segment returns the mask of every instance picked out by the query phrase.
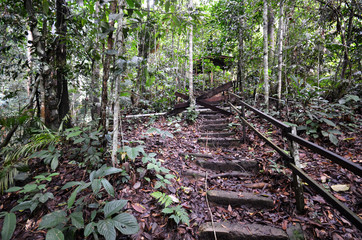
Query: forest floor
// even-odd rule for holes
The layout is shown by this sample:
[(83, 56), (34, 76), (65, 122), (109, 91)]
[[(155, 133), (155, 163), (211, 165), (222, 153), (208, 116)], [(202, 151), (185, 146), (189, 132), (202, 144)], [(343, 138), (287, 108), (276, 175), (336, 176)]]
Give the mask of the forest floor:
[[(115, 186), (116, 198), (129, 200), (125, 210), (137, 218), (141, 230), (131, 239), (197, 239), (199, 226), (203, 223), (213, 221), (218, 222), (227, 220), (245, 223), (255, 223), (271, 225), (284, 229), (291, 225), (300, 224), (303, 230), (306, 239), (330, 239), (337, 240), (362, 239), (362, 232), (352, 225), (337, 211), (307, 185), (304, 186), (305, 209), (304, 213), (296, 213), (294, 194), (291, 188), (291, 170), (283, 167), (279, 156), (254, 134), (248, 131), (248, 143), (227, 150), (219, 148), (211, 148), (198, 144), (196, 140), (200, 137), (199, 120), (191, 125), (180, 119), (159, 117), (160, 118), (127, 119), (123, 121), (123, 138), (129, 146), (143, 145), (146, 153), (157, 153), (156, 158), (176, 176), (171, 185), (167, 185), (163, 190), (155, 189), (155, 177), (149, 176), (152, 180), (148, 181), (137, 172), (137, 168), (144, 167), (139, 156), (131, 165), (129, 182), (121, 183), (114, 177), (110, 177), (110, 182)], [(50, 212), (63, 208), (72, 191), (60, 189), (66, 182), (86, 180), (90, 177), (85, 168), (72, 163), (65, 153), (57, 170), (60, 174), (46, 185), (46, 189), (54, 194), (54, 198), (32, 213), (28, 210), (17, 213), (17, 220), (18, 224), (12, 239), (44, 239), (46, 231), (37, 229), (42, 216)], [(315, 154), (311, 154), (300, 149), (301, 162), (305, 171), (317, 181), (329, 188), (333, 185), (340, 184), (348, 185), (350, 190), (338, 192), (331, 191), (339, 200), (343, 202), (356, 213), (362, 216), (362, 179), (346, 170)], [(183, 176), (184, 169), (194, 169), (198, 172), (192, 153), (199, 153), (210, 154), (216, 159), (220, 157), (227, 157), (231, 159), (244, 159), (257, 160), (260, 165), (260, 171), (246, 180), (241, 177), (215, 178), (209, 179), (204, 177), (196, 178)], [(260, 211), (241, 207), (221, 206), (211, 204), (209, 209), (205, 197), (208, 186), (217, 186), (223, 190), (244, 191), (251, 191), (255, 193), (267, 193), (274, 201), (274, 208), (267, 211)], [(182, 207), (189, 213), (190, 225), (178, 224), (161, 212), (163, 208), (150, 194), (158, 190), (176, 196), (179, 200)], [(361, 154), (362, 144), (359, 131), (345, 133), (340, 137), (349, 140), (343, 141), (338, 148), (330, 145), (331, 150), (348, 159), (357, 163), (362, 163)], [(0, 211), (8, 211), (16, 205), (19, 194), (7, 193), (0, 196)], [(277, 136), (281, 134), (276, 130), (272, 130), (269, 125), (263, 127), (259, 119), (255, 118), (251, 121), (259, 129), (266, 133), (283, 147), (285, 143)], [(37, 160), (30, 160), (30, 167), (33, 171), (32, 176), (48, 171), (47, 167)], [(158, 134), (149, 134), (145, 132), (152, 127), (172, 133), (174, 137), (163, 137)], [(240, 134), (240, 126), (235, 118), (229, 117), (236, 134)], [(203, 170), (207, 172), (209, 176), (213, 174), (210, 170)], [(116, 239), (126, 239), (130, 237), (120, 237)], [(85, 215), (91, 215), (86, 209)], [(4, 220), (0, 219), (0, 227)]]

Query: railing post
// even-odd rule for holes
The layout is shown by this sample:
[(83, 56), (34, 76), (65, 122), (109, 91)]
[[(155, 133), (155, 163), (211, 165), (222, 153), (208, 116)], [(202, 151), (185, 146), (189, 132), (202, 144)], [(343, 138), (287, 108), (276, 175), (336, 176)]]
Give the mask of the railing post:
[[(303, 212), (304, 210), (304, 201), (303, 188), (302, 181), (299, 177), (299, 176), (293, 173), (292, 176), (293, 180), (292, 181), (292, 188), (294, 189), (296, 202), (296, 207), (298, 212)], [(289, 140), (289, 145), (291, 156), (293, 160), (295, 166), (299, 168), (301, 167), (300, 161), (299, 150), (299, 145), (291, 140)], [(297, 135), (297, 131), (295, 126), (293, 126), (291, 132), (292, 134)]]

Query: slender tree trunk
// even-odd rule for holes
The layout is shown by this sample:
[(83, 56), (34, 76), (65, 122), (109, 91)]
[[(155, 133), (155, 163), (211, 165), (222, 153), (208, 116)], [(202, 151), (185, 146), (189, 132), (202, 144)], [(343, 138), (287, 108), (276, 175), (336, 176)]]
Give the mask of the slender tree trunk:
[[(69, 102), (69, 97), (67, 81), (66, 76), (66, 35), (67, 31), (66, 20), (66, 16), (68, 13), (68, 9), (65, 0), (57, 0), (56, 3), (57, 14), (56, 17), (56, 30), (58, 35), (56, 39), (56, 45), (57, 43), (56, 52), (56, 67), (57, 89), (57, 97), (58, 119), (57, 125), (58, 127), (64, 117), (68, 114), (70, 109)], [(70, 126), (70, 120), (68, 120), (65, 126)]]
[[(190, 107), (193, 108), (195, 107), (196, 103), (194, 95), (193, 76), (193, 26), (191, 22), (190, 29), (190, 36), (189, 43), (190, 41), (189, 52), (189, 93), (190, 103)], [(190, 0), (191, 6), (192, 8), (192, 0)]]
[[(239, 84), (238, 84), (240, 88), (239, 90), (243, 95), (244, 88), (243, 90), (244, 76), (244, 61), (243, 57), (244, 53), (244, 43), (243, 39), (244, 25), (244, 19), (245, 18), (241, 17), (239, 25), (239, 50), (238, 69), (238, 74)], [(244, 1), (241, 2), (243, 9), (244, 7)]]
[[(108, 54), (106, 54), (104, 58), (103, 69), (103, 74), (102, 91), (101, 112), (100, 126), (103, 128), (103, 144), (102, 144), (105, 148), (106, 144), (106, 140), (105, 136), (107, 132), (106, 121), (107, 123), (107, 115), (108, 93), (108, 81), (110, 73), (110, 65), (112, 56)], [(112, 50), (113, 48), (113, 32), (110, 32), (108, 36), (107, 45), (107, 50)], [(116, 11), (116, 4), (117, 4), (116, 0), (113, 0), (110, 5), (110, 12), (114, 14)], [(109, 26), (113, 28), (114, 22), (113, 20), (109, 22)]]
[(268, 113), (269, 107), (269, 83), (268, 64), (268, 1), (266, 0), (264, 0), (263, 15), (263, 29), (264, 49), (264, 89), (266, 110)]
[(33, 36), (32, 31), (28, 30), (28, 34), (27, 39), (28, 40), (27, 47), (27, 57), (29, 69), (28, 70), (28, 74), (27, 89), (27, 93), (28, 97), (30, 96), (31, 92), (31, 86), (33, 81), (32, 68), (32, 62), (33, 62), (31, 50), (31, 44), (29, 43), (33, 42)]
[(274, 58), (275, 47), (274, 32), (274, 19), (275, 21), (273, 9), (271, 5), (271, 2), (269, 2), (268, 7), (268, 30), (269, 48), (269, 53), (268, 57), (269, 63), (269, 67), (273, 67), (272, 62)]
[(123, 79), (125, 70), (125, 64), (122, 64), (124, 60), (120, 58), (125, 52), (124, 47), (123, 24), (123, 12), (122, 8), (124, 4), (124, 0), (120, 0), (119, 5), (119, 11), (120, 17), (118, 21), (118, 25), (116, 35), (116, 42), (115, 47), (117, 48), (118, 58), (116, 62), (117, 64), (117, 68), (122, 71), (121, 77), (119, 74), (116, 78), (114, 95), (115, 101), (114, 109), (113, 130), (113, 135), (112, 152), (111, 156), (112, 164), (114, 167), (118, 164), (117, 153), (119, 143), (120, 121), (120, 83)]
[(282, 81), (282, 75), (283, 55), (283, 27), (284, 21), (283, 14), (284, 16), (284, 11), (283, 7), (284, 3), (283, 0), (280, 4), (279, 17), (280, 15), (279, 22), (278, 41), (278, 93), (277, 91), (278, 97), (278, 106), (280, 106), (281, 102)]

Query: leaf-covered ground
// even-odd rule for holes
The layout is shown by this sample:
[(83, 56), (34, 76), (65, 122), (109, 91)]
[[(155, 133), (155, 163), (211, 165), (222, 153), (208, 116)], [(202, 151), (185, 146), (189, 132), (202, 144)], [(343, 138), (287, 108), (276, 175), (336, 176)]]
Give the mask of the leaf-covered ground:
[[(185, 121), (174, 119), (166, 119), (162, 117), (157, 119), (151, 118), (134, 120), (128, 119), (123, 121), (123, 128), (125, 145), (132, 146), (143, 145), (146, 153), (157, 153), (156, 158), (177, 177), (171, 185), (155, 190), (156, 177), (150, 170), (143, 177), (137, 169), (145, 167), (139, 156), (131, 163), (129, 171), (130, 179), (127, 183), (123, 183), (115, 176), (110, 177), (110, 182), (115, 186), (117, 199), (124, 199), (128, 200), (126, 211), (133, 214), (139, 222), (140, 230), (132, 239), (197, 239), (198, 226), (207, 221), (225, 221), (223, 220), (272, 225), (285, 229), (288, 225), (300, 223), (305, 233), (306, 239), (362, 239), (362, 233), (353, 226), (337, 211), (307, 185), (305, 187), (305, 202), (306, 208), (304, 213), (296, 213), (294, 195), (291, 187), (291, 170), (282, 167), (278, 154), (274, 152), (254, 134), (248, 131), (249, 144), (243, 144), (238, 147), (225, 149), (211, 149), (198, 144), (196, 139), (200, 136), (199, 127), (199, 122), (189, 126)], [(60, 174), (47, 184), (47, 190), (53, 193), (55, 197), (32, 213), (28, 210), (16, 213), (18, 222), (13, 239), (44, 239), (46, 232), (38, 229), (42, 216), (58, 209), (63, 209), (72, 191), (60, 189), (66, 182), (73, 181), (87, 180), (89, 176), (86, 169), (72, 163), (65, 148), (58, 171)], [(339, 200), (343, 202), (355, 212), (362, 216), (362, 179), (315, 154), (312, 154), (300, 149), (301, 161), (305, 171), (327, 188), (338, 184), (347, 185), (349, 190), (339, 192), (331, 191)], [(187, 154), (193, 152), (212, 154), (216, 160), (225, 157), (232, 159), (254, 159), (259, 161), (261, 170), (251, 178), (234, 177), (222, 178), (200, 178), (186, 177), (181, 174), (186, 169), (201, 170), (195, 163), (195, 159)], [(262, 211), (246, 208), (233, 208), (229, 206), (224, 207), (211, 204), (209, 210), (205, 197), (207, 189), (217, 189), (256, 192), (266, 194), (274, 200), (276, 206), (270, 211)], [(161, 212), (163, 208), (150, 194), (158, 190), (178, 198), (182, 207), (188, 211), (190, 219), (190, 225), (182, 224), (178, 225)], [(361, 141), (359, 133), (353, 132), (348, 132), (340, 139), (349, 139), (341, 142), (338, 148), (331, 146), (331, 150), (361, 165)], [(279, 137), (279, 132), (255, 117), (253, 121), (256, 127), (267, 134), (282, 146), (286, 143)], [(1, 195), (0, 211), (9, 211), (16, 203), (20, 194), (10, 193)], [(31, 160), (30, 165), (33, 177), (48, 170), (39, 160)], [(145, 132), (152, 127), (172, 133), (174, 137), (172, 138), (155, 133), (151, 135)], [(231, 118), (236, 132), (240, 134), (240, 127), (235, 119)], [(90, 209), (84, 208), (84, 219), (89, 219)], [(77, 239), (83, 239), (83, 232), (79, 230)], [(117, 239), (128, 239), (128, 237), (119, 235)], [(207, 170), (208, 176), (216, 173)], [(101, 201), (112, 200), (110, 196)], [(0, 219), (1, 226), (4, 219)]]

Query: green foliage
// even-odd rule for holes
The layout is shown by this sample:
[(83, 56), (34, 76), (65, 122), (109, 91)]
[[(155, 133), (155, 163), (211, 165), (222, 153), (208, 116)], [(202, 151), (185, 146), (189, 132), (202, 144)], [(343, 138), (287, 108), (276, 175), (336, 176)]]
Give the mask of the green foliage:
[(158, 128), (153, 127), (149, 129), (145, 132), (148, 134), (159, 134), (161, 137), (162, 138), (164, 139), (168, 137), (170, 138), (174, 138), (173, 134), (167, 131), (164, 131)]
[(21, 211), (28, 209), (32, 212), (37, 208), (40, 203), (42, 204), (46, 203), (49, 199), (53, 199), (54, 195), (50, 192), (46, 192), (46, 184), (41, 184), (41, 182), (46, 181), (50, 182), (54, 176), (58, 176), (60, 173), (54, 173), (50, 174), (48, 173), (44, 173), (34, 177), (36, 183), (29, 183), (22, 187), (12, 187), (7, 190), (8, 193), (15, 192), (24, 193), (24, 198), (20, 199), (20, 203), (10, 210), (12, 211), (10, 212)]
[(48, 150), (43, 150), (35, 153), (30, 156), (30, 158), (38, 158), (43, 159), (44, 163), (50, 165), (52, 170), (54, 170), (58, 167), (59, 163), (59, 159), (61, 156), (61, 151), (58, 149), (53, 145), (49, 145)]
[(189, 106), (185, 112), (186, 114), (186, 121), (190, 124), (194, 123), (196, 120), (199, 114), (194, 108), (190, 107)]
[(176, 197), (160, 192), (154, 192), (150, 194), (152, 195), (151, 196), (158, 200), (158, 204), (159, 203), (164, 207), (162, 211), (162, 213), (169, 215), (170, 215), (171, 220), (172, 219), (177, 223), (175, 224), (183, 223), (187, 225), (189, 225), (189, 218), (188, 214), (184, 208), (180, 205), (173, 206), (169, 207), (170, 205), (174, 203), (178, 203), (179, 201)]
[(165, 207), (162, 211), (162, 213), (170, 215), (170, 218), (174, 220), (177, 223), (175, 224), (183, 223), (187, 225), (189, 225), (189, 221), (190, 221), (187, 211), (180, 205), (176, 205), (178, 206), (170, 207), (171, 208)]
[(13, 180), (18, 172), (23, 166), (27, 164), (27, 160), (34, 157), (33, 155), (35, 152), (48, 146), (53, 150), (56, 156), (52, 157), (51, 154), (47, 154), (47, 159), (48, 163), (51, 163), (52, 169), (57, 167), (58, 163), (58, 159), (60, 155), (58, 155), (58, 150), (55, 150), (55, 146), (61, 141), (61, 136), (56, 132), (54, 132), (44, 126), (43, 125), (43, 129), (34, 131), (35, 133), (29, 140), (25, 145), (20, 145), (2, 149), (0, 155), (4, 155), (5, 157), (3, 165), (0, 168), (0, 191), (3, 191), (13, 184)]
[(9, 240), (11, 239), (13, 234), (16, 227), (16, 216), (14, 213), (2, 212), (1, 214), (0, 212), (0, 217), (5, 217), (4, 220), (2, 229), (1, 234), (2, 239), (5, 240)]
[[(90, 173), (89, 182), (69, 182), (64, 185), (62, 189), (66, 189), (72, 187), (77, 186), (72, 193), (68, 200), (68, 209), (72, 209), (78, 193), (90, 187), (92, 188), (92, 192), (80, 198), (76, 202), (76, 210), (67, 216), (67, 211), (61, 210), (50, 213), (44, 216), (39, 226), (40, 229), (48, 229), (47, 236), (55, 237), (57, 236), (64, 237), (64, 233), (68, 230), (80, 229), (84, 229), (84, 237), (87, 237), (92, 234), (98, 240), (98, 234), (102, 235), (107, 240), (112, 240), (116, 239), (116, 230), (118, 230), (125, 235), (129, 235), (137, 233), (139, 229), (137, 221), (131, 214), (120, 212), (126, 206), (127, 202), (126, 200), (115, 200), (107, 202), (103, 206), (97, 202), (92, 203), (88, 201), (91, 199), (100, 198), (102, 187), (110, 196), (114, 197), (114, 188), (105, 177), (113, 174), (122, 173), (124, 170), (104, 165), (101, 168)], [(84, 220), (82, 211), (80, 211), (83, 207), (87, 207), (92, 210), (90, 219)], [(100, 213), (102, 215), (97, 222), (95, 220)]]
[(66, 183), (62, 188), (62, 189), (66, 189), (72, 187), (77, 186), (72, 193), (69, 199), (68, 200), (68, 208), (72, 207), (75, 201), (77, 194), (82, 191), (88, 188), (89, 187), (91, 187), (93, 194), (95, 197), (100, 197), (100, 191), (102, 187), (103, 187), (106, 192), (111, 196), (114, 197), (114, 189), (112, 185), (110, 183), (105, 177), (113, 174), (120, 173), (122, 174), (120, 175), (126, 175), (126, 172), (122, 169), (112, 167), (108, 167), (104, 165), (99, 169), (91, 172), (90, 175), (89, 182), (80, 181), (70, 182)]
[(101, 135), (100, 130), (92, 130), (91, 126), (83, 128), (77, 127), (66, 129), (64, 133), (66, 140), (72, 140), (74, 144), (81, 145), (78, 147), (76, 147), (72, 150), (75, 154), (75, 156), (81, 155), (81, 161), (77, 160), (81, 166), (86, 166), (90, 168), (97, 168), (101, 166), (103, 161), (102, 156), (102, 152), (99, 150), (101, 145), (100, 138), (101, 140)]

